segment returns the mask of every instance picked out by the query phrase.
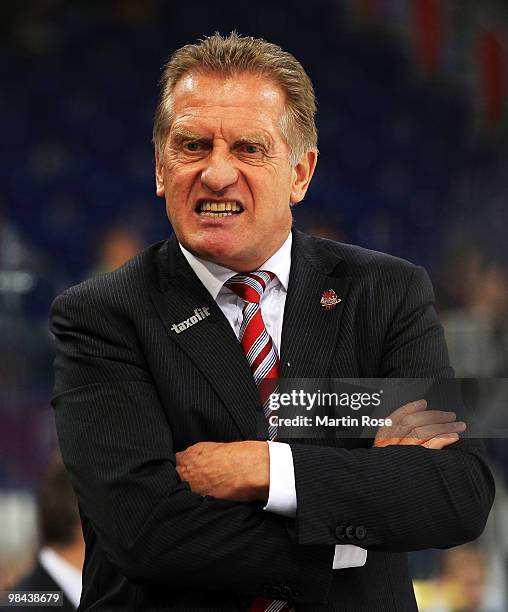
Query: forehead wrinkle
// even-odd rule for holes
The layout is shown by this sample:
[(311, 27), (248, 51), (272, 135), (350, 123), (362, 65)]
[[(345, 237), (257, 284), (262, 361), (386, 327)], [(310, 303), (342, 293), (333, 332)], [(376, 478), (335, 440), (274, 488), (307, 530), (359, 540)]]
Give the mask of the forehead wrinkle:
[[(176, 83), (174, 91), (173, 118), (185, 116), (191, 118), (208, 120), (235, 119), (245, 118), (248, 124), (259, 123), (264, 124), (271, 131), (276, 130), (281, 136), (281, 114), (284, 108), (286, 97), (285, 92), (280, 88), (279, 84), (264, 76), (245, 72), (228, 76), (211, 73), (191, 70)], [(243, 117), (247, 111), (248, 118)]]
[(278, 117), (273, 117), (275, 109), (265, 108), (262, 106), (250, 107), (245, 104), (241, 104), (233, 103), (229, 104), (223, 103), (217, 103), (217, 101), (200, 100), (193, 102), (174, 106), (173, 111), (174, 121), (188, 118), (198, 120), (238, 121), (243, 119), (250, 123), (254, 122), (274, 125), (278, 125), (280, 118), (283, 109), (278, 109), (277, 113)]
[(260, 129), (267, 125), (264, 129), (269, 129), (272, 127), (278, 127), (280, 121), (275, 121), (269, 114), (258, 110), (252, 117), (245, 116), (245, 106), (237, 106), (238, 113), (233, 114), (229, 114), (230, 108), (225, 116), (220, 109), (214, 109), (199, 107), (185, 109), (185, 113), (178, 114), (174, 117), (173, 124), (180, 122), (191, 121), (200, 124), (206, 122), (218, 122), (222, 125), (226, 123), (238, 124), (240, 122), (248, 123), (249, 125), (258, 124)]
[(215, 129), (199, 125), (200, 121), (194, 126), (183, 124), (174, 123), (170, 133), (170, 140), (174, 141), (207, 139), (208, 140), (228, 140), (227, 133), (232, 133), (230, 141), (235, 142), (255, 142), (263, 144), (266, 148), (272, 146), (273, 142), (273, 138), (268, 130), (258, 128), (244, 127), (233, 125), (224, 127), (224, 119), (221, 119)]

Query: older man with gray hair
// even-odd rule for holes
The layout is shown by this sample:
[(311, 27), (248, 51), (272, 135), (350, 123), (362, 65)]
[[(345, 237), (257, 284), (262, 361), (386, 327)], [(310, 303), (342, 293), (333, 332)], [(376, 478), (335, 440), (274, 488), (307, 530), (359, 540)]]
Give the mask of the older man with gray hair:
[(404, 552), (429, 547), (451, 547), (479, 536), (493, 500), (493, 481), (476, 442), (458, 438), (465, 427), (451, 412), (428, 410), (424, 401), (413, 401), (392, 413), (392, 428), (378, 433), (374, 442), (326, 436), (321, 440), (284, 440), (270, 419), (265, 384), (290, 379), (384, 377), (446, 377), (452, 375), (428, 277), (423, 269), (390, 256), (305, 235), (292, 228), (291, 206), (304, 199), (318, 159), (313, 85), (298, 60), (275, 44), (233, 33), (226, 37), (215, 35), (175, 51), (164, 70), (154, 128), (156, 193), (163, 198), (174, 233), (168, 240), (151, 246), (118, 270), (69, 289), (53, 303), (51, 321), (57, 344), (54, 408), (62, 453), (79, 499), (87, 548), (80, 610), (313, 610), (370, 611), (417, 610)]

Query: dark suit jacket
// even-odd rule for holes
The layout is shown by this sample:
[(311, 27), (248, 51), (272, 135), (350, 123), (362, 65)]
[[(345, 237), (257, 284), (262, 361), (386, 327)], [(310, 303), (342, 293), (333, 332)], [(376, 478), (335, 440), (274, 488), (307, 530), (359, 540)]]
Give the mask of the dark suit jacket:
[[(54, 580), (41, 564), (38, 562), (33, 571), (20, 582), (9, 590), (24, 591), (62, 591), (61, 587)], [(9, 608), (10, 610), (29, 611), (35, 611), (39, 612), (43, 609), (56, 609), (62, 612), (74, 612), (75, 608), (64, 593), (63, 596), (63, 606), (55, 608), (44, 608), (40, 606), (24, 606)]]
[[(257, 438), (264, 427), (258, 392), (240, 346), (228, 321), (186, 262), (174, 237), (152, 246), (117, 271), (90, 280), (66, 291), (52, 304), (51, 327), (57, 339), (56, 384), (53, 403), (62, 454), (79, 498), (86, 548), (81, 610), (246, 609), (257, 593), (293, 601), (298, 610), (388, 611), (416, 609), (405, 552), (429, 547), (451, 547), (477, 537), (483, 529), (494, 495), (493, 480), (477, 443), (465, 439), (440, 452), (417, 447), (353, 448), (339, 440), (292, 442), (298, 505), (295, 521), (262, 510), (262, 504), (232, 502), (194, 494), (175, 472), (175, 453), (199, 441), (232, 441)], [(295, 231), (281, 346), (281, 377), (441, 377), (451, 375), (443, 334), (433, 308), (433, 291), (424, 270), (404, 261), (364, 249), (311, 237)], [(334, 545), (346, 542), (366, 547), (369, 556), (364, 567), (332, 571)], [(171, 328), (206, 305), (211, 315), (177, 335)], [(330, 312), (320, 306), (322, 292), (332, 288), (343, 301)]]

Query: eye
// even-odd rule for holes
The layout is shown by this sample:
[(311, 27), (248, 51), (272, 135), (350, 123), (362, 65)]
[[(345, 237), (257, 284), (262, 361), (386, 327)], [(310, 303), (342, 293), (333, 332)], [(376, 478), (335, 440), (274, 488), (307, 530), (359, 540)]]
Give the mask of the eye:
[(190, 152), (196, 152), (200, 150), (201, 143), (197, 142), (189, 142), (184, 145), (184, 147), (185, 149)]
[(251, 156), (256, 155), (258, 155), (262, 153), (262, 149), (259, 145), (251, 143), (244, 143), (240, 145), (239, 149), (241, 153), (244, 153)]

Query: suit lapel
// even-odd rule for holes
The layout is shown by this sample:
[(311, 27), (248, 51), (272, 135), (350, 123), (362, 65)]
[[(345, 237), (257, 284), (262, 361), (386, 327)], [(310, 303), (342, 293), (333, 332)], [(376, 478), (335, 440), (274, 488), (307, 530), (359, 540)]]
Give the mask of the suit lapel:
[[(284, 314), (281, 344), (281, 378), (327, 378), (331, 360), (337, 345), (343, 306), (350, 279), (341, 274), (339, 262), (336, 255), (328, 251), (326, 244), (311, 237), (294, 230), (293, 235), (291, 270)], [(341, 301), (334, 307), (327, 311), (320, 302), (324, 292), (332, 289)]]
[[(154, 285), (151, 296), (156, 309), (165, 326), (169, 336), (192, 360), (202, 373), (224, 404), (245, 439), (263, 438), (266, 434), (266, 424), (260, 403), (259, 394), (249, 367), (239, 343), (228, 321), (215, 301), (199, 280), (181, 252), (174, 234), (160, 250), (153, 275)], [(203, 318), (179, 333), (173, 329), (173, 325), (187, 320), (195, 314), (195, 309), (208, 308), (209, 315)]]
[[(266, 434), (266, 422), (260, 405), (259, 394), (241, 347), (229, 323), (215, 301), (199, 280), (181, 252), (174, 234), (160, 250), (152, 275), (153, 279), (151, 298), (170, 338), (192, 359), (224, 404), (245, 439), (263, 438)], [(281, 346), (281, 378), (326, 378), (337, 345), (343, 306), (349, 282), (348, 278), (341, 274), (338, 257), (327, 250), (325, 244), (295, 230), (293, 236), (291, 271), (284, 313)], [(210, 315), (177, 334), (171, 327), (194, 316), (195, 308), (208, 308)], [(322, 307), (320, 301), (324, 292), (332, 289), (341, 301), (329, 311)]]

